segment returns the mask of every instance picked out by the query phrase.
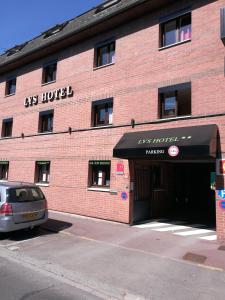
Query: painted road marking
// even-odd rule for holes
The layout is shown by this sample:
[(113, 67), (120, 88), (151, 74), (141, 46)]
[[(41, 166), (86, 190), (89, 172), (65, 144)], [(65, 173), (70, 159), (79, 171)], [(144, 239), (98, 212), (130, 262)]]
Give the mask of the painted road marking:
[(217, 235), (212, 235), (210, 236), (200, 237), (200, 239), (212, 241), (217, 240)]
[(141, 228), (152, 228), (156, 227), (167, 226), (172, 225), (168, 223), (145, 223), (147, 224), (136, 225), (132, 227)]
[(180, 226), (172, 226), (164, 228), (157, 228), (153, 230), (161, 232), (173, 231), (187, 229), (191, 229), (191, 227), (186, 226), (182, 226), (182, 225)]
[(210, 233), (215, 231), (204, 229), (194, 229), (190, 231), (178, 232), (180, 233), (174, 233), (174, 234), (182, 236), (187, 236), (196, 235)]
[(24, 243), (35, 240), (36, 239), (40, 238), (40, 236), (36, 236), (38, 237), (29, 238), (22, 240), (14, 242), (11, 243), (11, 242), (7, 244), (4, 245), (4, 247), (6, 247), (18, 245), (22, 243)]
[[(181, 221), (173, 221), (172, 223), (168, 223), (168, 220), (160, 219), (161, 222), (156, 222), (158, 221), (132, 226), (134, 227), (144, 229), (148, 229), (153, 231), (162, 232), (170, 232), (177, 235), (187, 237), (196, 236), (196, 238), (211, 241), (216, 241), (217, 239), (216, 231), (207, 229), (207, 226), (203, 224), (187, 224), (187, 222)], [(206, 235), (207, 232), (210, 235)], [(202, 236), (197, 236), (199, 235), (204, 235)], [(176, 231), (180, 231), (181, 232), (176, 232)]]
[(8, 248), (10, 251), (15, 251), (20, 249), (20, 248), (16, 246), (12, 246)]

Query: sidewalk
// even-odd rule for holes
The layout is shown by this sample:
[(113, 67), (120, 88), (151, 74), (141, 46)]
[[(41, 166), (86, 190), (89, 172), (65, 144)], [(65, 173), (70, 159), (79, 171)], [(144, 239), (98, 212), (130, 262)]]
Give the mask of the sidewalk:
[(178, 261), (196, 263), (206, 267), (213, 268), (220, 270), (225, 270), (225, 246), (220, 244), (216, 241), (201, 240), (194, 237), (185, 237), (172, 235), (170, 232), (160, 232), (152, 231), (149, 229), (142, 229), (124, 224), (96, 219), (92, 218), (79, 216), (58, 212), (50, 211), (48, 221), (43, 227), (54, 232), (60, 232), (84, 239), (103, 242), (109, 245), (122, 247), (123, 248), (137, 250)]
[(129, 225), (55, 212), (50, 212), (48, 221), (37, 234), (29, 235), (24, 232), (12, 234), (2, 239), (0, 246), (0, 255), (2, 259), (6, 259), (31, 269), (51, 278), (55, 277), (59, 282), (64, 283), (105, 300), (198, 300), (224, 300), (225, 290), (224, 251), (218, 249), (219, 245), (214, 241), (206, 241), (195, 238), (178, 236), (170, 232), (157, 232), (148, 228), (130, 227)]

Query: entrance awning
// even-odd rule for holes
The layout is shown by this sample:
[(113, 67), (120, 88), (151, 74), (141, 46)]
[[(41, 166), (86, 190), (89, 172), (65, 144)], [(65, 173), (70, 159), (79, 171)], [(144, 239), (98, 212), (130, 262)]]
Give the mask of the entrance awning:
[(152, 159), (156, 160), (173, 159), (205, 159), (216, 158), (217, 144), (217, 125), (214, 124), (208, 125), (185, 127), (137, 132), (124, 134), (123, 136), (113, 150), (113, 156), (115, 157), (129, 159), (129, 158)]

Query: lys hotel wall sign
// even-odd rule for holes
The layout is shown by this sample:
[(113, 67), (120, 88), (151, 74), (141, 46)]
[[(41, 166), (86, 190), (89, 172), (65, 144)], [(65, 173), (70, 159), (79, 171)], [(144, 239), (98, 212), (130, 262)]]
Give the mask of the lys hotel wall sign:
[(38, 96), (40, 95), (29, 96), (31, 97), (26, 97), (24, 101), (24, 106), (27, 108), (34, 105), (38, 105), (39, 103), (43, 103), (43, 104), (57, 100), (66, 99), (64, 98), (72, 97), (74, 93), (72, 87), (70, 86), (66, 86), (68, 87), (65, 87), (54, 90), (47, 92), (42, 93), (40, 97)]

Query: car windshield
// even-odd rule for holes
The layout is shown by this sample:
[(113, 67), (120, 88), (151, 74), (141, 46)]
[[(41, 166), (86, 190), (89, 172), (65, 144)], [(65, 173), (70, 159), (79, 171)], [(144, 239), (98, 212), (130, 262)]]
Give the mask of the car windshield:
[(44, 199), (44, 196), (41, 190), (37, 187), (21, 187), (19, 188), (12, 188), (8, 189), (7, 194), (7, 198), (8, 202), (30, 202)]

